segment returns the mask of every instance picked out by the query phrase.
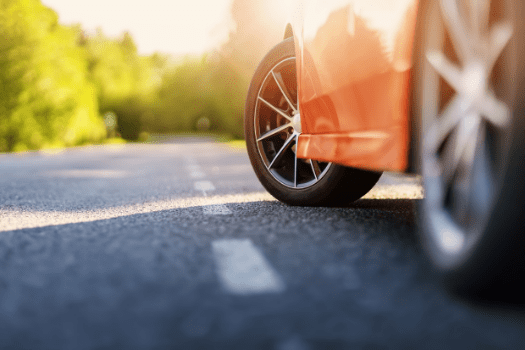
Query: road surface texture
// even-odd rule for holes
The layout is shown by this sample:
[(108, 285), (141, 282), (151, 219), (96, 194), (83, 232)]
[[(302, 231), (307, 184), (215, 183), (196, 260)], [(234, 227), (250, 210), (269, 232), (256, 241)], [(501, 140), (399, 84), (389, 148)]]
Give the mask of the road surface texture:
[(290, 207), (273, 199), (256, 180), (245, 151), (199, 138), (179, 138), (167, 143), (85, 147), (54, 153), (35, 152), (0, 156), (0, 349), (265, 349), (288, 350), (327, 349), (500, 349), (517, 349), (525, 347), (525, 309), (520, 302), (500, 303), (474, 301), (449, 295), (426, 264), (418, 244), (414, 207), (423, 194), (417, 178), (386, 173), (368, 196), (343, 208)]

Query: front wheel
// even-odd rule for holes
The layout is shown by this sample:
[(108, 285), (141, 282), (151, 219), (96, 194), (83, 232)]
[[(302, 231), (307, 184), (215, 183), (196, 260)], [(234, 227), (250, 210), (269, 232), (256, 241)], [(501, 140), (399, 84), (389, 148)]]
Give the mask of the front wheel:
[(524, 269), (523, 249), (524, 215), (524, 188), (525, 158), (523, 104), (523, 66), (518, 59), (523, 50), (522, 7), (519, 1), (506, 0), (488, 1), (429, 0), (421, 2), (416, 37), (413, 110), (420, 133), (417, 147), (425, 193), (418, 212), (422, 242), (431, 261), (450, 287), (461, 292), (483, 292), (515, 282)]
[(296, 63), (293, 38), (285, 40), (273, 48), (265, 57), (256, 70), (249, 89), (246, 103), (244, 125), (248, 152), (251, 163), (262, 185), (277, 199), (291, 205), (334, 205), (345, 204), (360, 198), (372, 188), (382, 173), (361, 170), (309, 159), (301, 159), (297, 157), (296, 146), (301, 130), (301, 123), (297, 89)]

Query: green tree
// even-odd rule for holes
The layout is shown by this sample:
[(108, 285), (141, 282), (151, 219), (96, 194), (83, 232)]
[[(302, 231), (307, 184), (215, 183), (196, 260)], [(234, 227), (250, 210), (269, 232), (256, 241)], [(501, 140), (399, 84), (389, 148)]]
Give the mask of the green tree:
[(151, 108), (156, 88), (160, 84), (155, 64), (159, 57), (142, 57), (138, 55), (136, 46), (130, 34), (125, 32), (120, 39), (112, 39), (105, 36), (99, 29), (95, 35), (89, 38), (79, 31), (78, 40), (85, 49), (87, 54), (90, 78), (97, 87), (101, 113), (113, 112), (117, 115), (119, 132), (126, 139), (136, 139), (142, 129), (143, 117)]
[(66, 146), (99, 140), (106, 136), (104, 126), (98, 112), (96, 90), (87, 77), (87, 62), (84, 51), (77, 46), (77, 34), (75, 29), (59, 25), (56, 13), (42, 5), (39, 0), (0, 0), (0, 97), (0, 151), (19, 151), (44, 147)]

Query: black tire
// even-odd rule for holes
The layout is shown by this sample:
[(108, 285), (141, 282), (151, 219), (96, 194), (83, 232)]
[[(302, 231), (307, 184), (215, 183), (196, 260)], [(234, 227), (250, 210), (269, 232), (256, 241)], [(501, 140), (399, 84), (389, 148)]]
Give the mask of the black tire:
[[(475, 85), (476, 75), (461, 93), (453, 74), (443, 78), (444, 57), (462, 72), (472, 67), (476, 54), (472, 49), (474, 39), (470, 37), (466, 46), (454, 32), (457, 28), (464, 29), (469, 22), (461, 16), (460, 27), (452, 25), (453, 14), (463, 14), (474, 9), (467, 7), (441, 7), (439, 1), (421, 1), (416, 31), (414, 58), (412, 111), (416, 130), (414, 142), (425, 189), (425, 199), (418, 204), (418, 221), (421, 241), (430, 261), (449, 288), (462, 294), (492, 295), (513, 290), (525, 270), (523, 254), (525, 225), (524, 184), (525, 164), (524, 67), (518, 58), (524, 57), (523, 6), (519, 0), (492, 1), (487, 12), (477, 12), (487, 17), (470, 14), (468, 18), (490, 18), (479, 22), (482, 29), (485, 22), (490, 30), (506, 22), (511, 27), (501, 27), (500, 37), (501, 43), (506, 34), (510, 38), (502, 49), (493, 50), (500, 53), (496, 58), (488, 59), (493, 43), (488, 43), (488, 49), (480, 56), (481, 68), (488, 78), (480, 81), (485, 85)], [(468, 101), (465, 97), (476, 86), (482, 86), (480, 94)], [(487, 100), (502, 102), (491, 109), (484, 108)], [(445, 120), (458, 117), (457, 123), (449, 130)], [(462, 144), (461, 137), (469, 138)], [(475, 125), (480, 129), (468, 129)], [(513, 28), (510, 33), (504, 28)]]
[[(297, 107), (297, 83), (295, 63), (295, 55), (293, 38), (289, 38), (274, 47), (264, 58), (256, 70), (249, 89), (245, 108), (244, 123), (245, 136), (249, 158), (256, 174), (263, 186), (277, 199), (290, 205), (311, 206), (324, 206), (343, 205), (360, 198), (372, 188), (381, 176), (380, 172), (365, 171), (328, 163), (297, 159), (294, 150), (296, 137), (300, 132), (300, 125), (291, 123), (299, 115)], [(283, 129), (270, 136), (265, 136), (282, 127)], [(276, 107), (280, 112), (276, 112)]]

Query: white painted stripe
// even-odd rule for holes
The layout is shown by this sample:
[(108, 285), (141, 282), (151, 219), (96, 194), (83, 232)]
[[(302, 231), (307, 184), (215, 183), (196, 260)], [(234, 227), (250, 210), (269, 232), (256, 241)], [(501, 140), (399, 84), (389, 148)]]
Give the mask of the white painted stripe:
[(257, 247), (255, 247), (250, 239), (232, 240), (219, 240), (212, 242), (212, 246), (220, 281), (224, 289), (230, 293), (243, 295), (261, 293), (275, 293), (285, 291), (285, 286), (282, 280), (278, 274), (272, 267)]
[(203, 178), (205, 177), (205, 173), (201, 170), (201, 167), (197, 164), (191, 164), (186, 166), (187, 171), (190, 173), (190, 177), (195, 178)]
[(213, 184), (209, 181), (198, 181), (194, 183), (194, 188), (197, 190), (205, 192), (206, 191), (211, 191), (215, 190), (215, 188)]
[(232, 214), (232, 211), (224, 205), (221, 204), (217, 205), (203, 206), (203, 213), (206, 215), (225, 215)]

